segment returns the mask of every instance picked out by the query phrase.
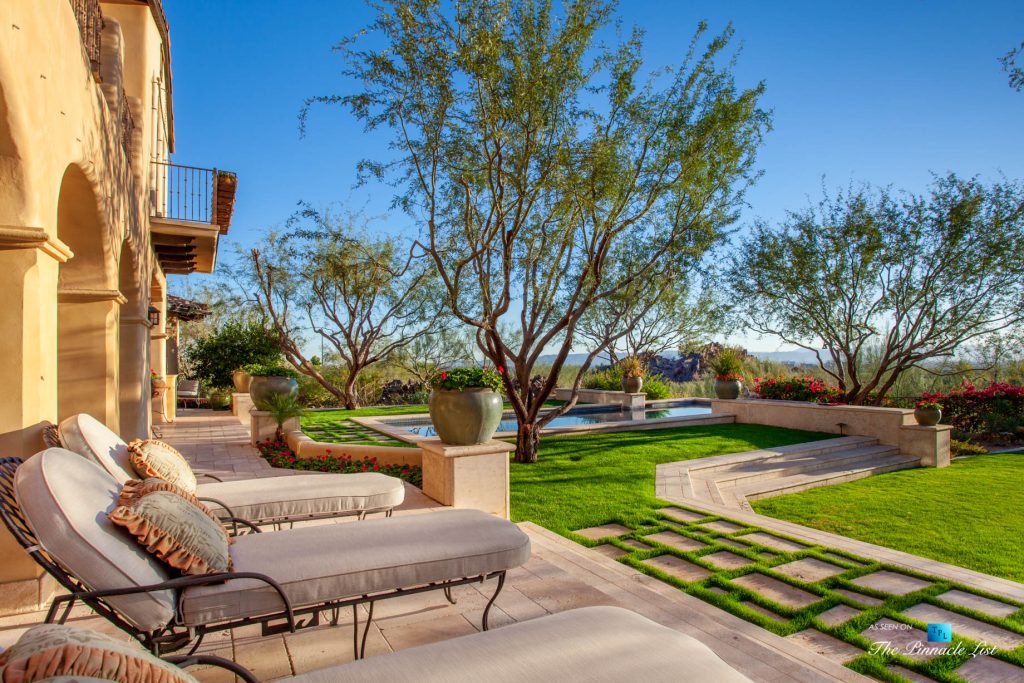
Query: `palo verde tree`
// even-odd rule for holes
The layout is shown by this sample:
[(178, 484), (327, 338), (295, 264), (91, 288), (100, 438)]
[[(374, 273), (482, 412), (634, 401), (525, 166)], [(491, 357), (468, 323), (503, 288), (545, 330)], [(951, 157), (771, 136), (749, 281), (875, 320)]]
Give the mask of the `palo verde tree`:
[[(545, 0), (457, 0), (453, 2), (382, 0), (369, 32), (382, 41), (342, 43), (352, 79), (362, 84), (361, 92), (309, 100), (346, 105), (371, 129), (390, 129), (395, 159), (387, 163), (362, 162), (363, 172), (398, 184), (397, 203), (423, 227), (419, 245), (436, 266), (454, 316), (473, 329), (487, 362), (506, 369), (504, 387), (518, 422), (516, 461), (535, 462), (541, 427), (573, 406), (583, 373), (600, 349), (595, 349), (581, 366), (571, 401), (540, 415), (576, 342), (579, 322), (591, 307), (645, 280), (653, 283), (661, 273), (688, 271), (720, 236), (721, 228), (734, 220), (738, 201), (753, 175), (752, 164), (769, 116), (757, 107), (762, 88), (737, 89), (725, 52), (733, 29), (708, 39), (706, 26), (700, 25), (680, 65), (643, 77), (641, 31), (606, 48), (602, 41), (614, 15), (614, 4), (597, 0), (569, 0), (557, 10)], [(533, 376), (540, 355), (554, 354), (543, 375)]]
[(1024, 320), (1024, 191), (1019, 184), (1003, 182), (987, 186), (976, 180), (951, 176), (936, 178), (927, 194), (919, 195), (861, 188), (839, 193), (802, 212), (792, 213), (778, 230), (760, 224), (738, 250), (730, 272), (731, 297), (753, 331), (774, 335), (817, 354), (819, 366), (841, 387), (845, 403), (879, 405), (903, 373), (916, 366), (934, 370), (940, 360), (950, 358), (961, 346)]
[[(244, 267), (245, 278), (251, 286), (261, 311), (277, 332), (280, 348), (287, 360), (342, 401), (347, 410), (359, 407), (357, 384), (360, 372), (437, 329), (448, 316), (437, 314), (441, 304), (431, 262), (413, 256), (410, 247), (391, 237), (371, 237), (354, 227), (350, 220), (337, 221), (329, 215), (306, 209), (294, 220), (291, 231), (280, 237), (271, 234), (260, 246), (249, 251)], [(339, 356), (345, 371), (342, 386), (334, 385), (303, 348), (307, 331), (322, 337)]]

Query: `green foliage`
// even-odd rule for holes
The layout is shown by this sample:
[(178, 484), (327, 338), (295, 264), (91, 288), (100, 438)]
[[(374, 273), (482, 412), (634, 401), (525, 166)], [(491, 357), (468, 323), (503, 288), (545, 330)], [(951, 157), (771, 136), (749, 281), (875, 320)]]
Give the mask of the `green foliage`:
[(278, 363), (269, 363), (265, 364), (254, 363), (245, 366), (243, 369), (254, 377), (286, 377), (296, 379), (299, 377), (299, 373), (294, 370), (294, 368)]
[(725, 348), (714, 357), (710, 359), (709, 364), (717, 379), (725, 380), (742, 379), (743, 361), (739, 354), (733, 349), (729, 348)]
[(804, 401), (818, 403), (835, 403), (840, 401), (842, 393), (839, 389), (811, 376), (790, 376), (766, 378), (756, 378), (754, 390), (762, 399), (773, 400)]
[(366, 458), (357, 458), (345, 453), (328, 453), (318, 457), (298, 459), (281, 437), (256, 444), (261, 454), (273, 467), (304, 471), (343, 473), (377, 472), (402, 479), (418, 487), (422, 487), (422, 469), (416, 466), (379, 464), (376, 457)]
[(984, 446), (966, 441), (955, 439), (951, 439), (950, 444), (950, 448), (952, 457), (956, 457), (974, 455), (984, 455), (988, 454), (988, 450)]
[(440, 372), (432, 378), (430, 383), (433, 388), (447, 390), (459, 390), (469, 388), (489, 388), (497, 392), (502, 391), (503, 383), (501, 375), (505, 370), (495, 371), (478, 367), (460, 367)]
[(628, 356), (620, 361), (618, 365), (623, 377), (630, 378), (643, 377), (645, 370), (643, 362), (637, 356)]
[(273, 394), (255, 404), (259, 410), (268, 411), (277, 424), (279, 431), (283, 426), (288, 419), (301, 417), (304, 413), (303, 409), (299, 401), (298, 397), (290, 394)]
[(249, 364), (271, 364), (279, 362), (281, 356), (275, 333), (254, 320), (228, 319), (213, 334), (189, 340), (184, 346), (183, 352), (188, 370), (188, 377), (197, 380), (208, 386), (224, 387), (232, 385), (232, 372)]
[[(624, 372), (623, 364), (619, 363), (610, 367), (589, 371), (582, 384), (582, 388), (610, 391), (621, 391)], [(641, 375), (645, 378), (642, 390), (648, 400), (656, 400), (673, 397), (672, 387), (659, 375)]]
[(644, 380), (642, 388), (647, 400), (660, 400), (672, 397), (671, 389), (667, 383), (661, 379), (660, 375), (656, 376), (650, 376)]

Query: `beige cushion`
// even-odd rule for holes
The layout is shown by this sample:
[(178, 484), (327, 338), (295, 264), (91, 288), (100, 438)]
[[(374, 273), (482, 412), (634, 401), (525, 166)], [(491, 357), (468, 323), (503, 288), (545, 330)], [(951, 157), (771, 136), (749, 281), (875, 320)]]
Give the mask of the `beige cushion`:
[(154, 656), (142, 648), (137, 642), (118, 639), (95, 631), (58, 624), (43, 624), (27, 630), (12, 647), (0, 655), (0, 679), (7, 683), (31, 683), (37, 681), (74, 680), (79, 681), (90, 680), (113, 681), (119, 683), (197, 683), (196, 679), (181, 669)]
[[(377, 473), (368, 472), (348, 474), (309, 474), (219, 482), (199, 483), (196, 496), (215, 499), (231, 508), (235, 516), (256, 522), (265, 523), (282, 519), (297, 519), (338, 515), (361, 511), (394, 508), (404, 501), (405, 488), (401, 479)], [(207, 502), (213, 513), (223, 515), (227, 512), (212, 502)]]
[(136, 478), (135, 472), (130, 462), (127, 443), (102, 423), (88, 414), (82, 413), (65, 419), (58, 426), (59, 438), (65, 448), (88, 458), (100, 466), (120, 483)]
[[(530, 540), (515, 524), (476, 510), (449, 510), (390, 519), (377, 519), (354, 523), (311, 527), (237, 537), (231, 549), (235, 572), (257, 572), (269, 575), (281, 584), (295, 607), (324, 601), (510, 569), (524, 564), (530, 557)], [(180, 610), (183, 623), (193, 625), (229, 618), (263, 614), (281, 609), (280, 601), (275, 592), (255, 580), (233, 580), (217, 585), (186, 588), (181, 595)]]
[(725, 663), (708, 647), (691, 637), (660, 625), (632, 612), (617, 607), (587, 607), (538, 618), (504, 627), (328, 668), (281, 680), (277, 683), (375, 683), (380, 681), (418, 683), (522, 683), (526, 681), (548, 681), (560, 683), (620, 683), (627, 680), (645, 683), (751, 683), (748, 679)]
[[(156, 584), (167, 580), (171, 577), (165, 565), (147, 553), (130, 535), (107, 519), (107, 513), (117, 505), (120, 483), (97, 465), (70, 451), (51, 448), (26, 460), (17, 470), (15, 478), (15, 493), (20, 507), (42, 546), (72, 573), (93, 589), (107, 589)], [(139, 628), (149, 631), (165, 625), (174, 615), (174, 594), (170, 591), (159, 591), (154, 593), (110, 598), (110, 602)]]
[(229, 539), (222, 526), (204, 506), (172, 491), (151, 487), (142, 495), (130, 495), (126, 504), (119, 505), (107, 515), (111, 521), (129, 531), (147, 551), (152, 553), (169, 565), (187, 575), (209, 574), (230, 571), (231, 561), (228, 553)]
[(156, 477), (174, 484), (191, 493), (195, 493), (197, 485), (197, 480), (187, 460), (172, 446), (162, 441), (149, 439), (137, 439), (128, 444), (129, 459), (134, 470), (141, 478)]

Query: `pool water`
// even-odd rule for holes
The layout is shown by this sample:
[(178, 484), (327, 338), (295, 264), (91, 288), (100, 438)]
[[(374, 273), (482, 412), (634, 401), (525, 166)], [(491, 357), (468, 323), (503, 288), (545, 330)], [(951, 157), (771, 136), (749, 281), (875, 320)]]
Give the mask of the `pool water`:
[[(555, 418), (547, 424), (545, 428), (552, 428), (638, 420), (646, 420), (711, 414), (711, 407), (697, 403), (681, 403), (662, 408), (649, 408), (645, 410), (631, 411), (619, 409), (595, 409), (591, 407), (571, 409), (566, 415)], [(388, 420), (389, 424), (407, 430), (420, 436), (431, 437), (438, 435), (429, 420)], [(497, 432), (515, 432), (518, 426), (513, 414), (505, 413), (498, 427)]]

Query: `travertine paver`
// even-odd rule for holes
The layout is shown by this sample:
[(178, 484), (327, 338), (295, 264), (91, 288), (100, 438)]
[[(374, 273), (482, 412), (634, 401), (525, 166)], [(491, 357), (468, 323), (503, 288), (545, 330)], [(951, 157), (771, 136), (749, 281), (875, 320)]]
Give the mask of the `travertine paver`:
[(630, 553), (610, 544), (605, 544), (593, 548), (594, 551), (605, 556), (610, 557), (613, 559), (617, 559)]
[(834, 588), (831, 590), (844, 596), (861, 605), (872, 607), (882, 605), (884, 601), (875, 597), (869, 596), (844, 588)]
[(1000, 618), (1007, 617), (1020, 609), (1019, 607), (960, 590), (954, 589), (937, 596), (940, 600)]
[(934, 679), (930, 678), (901, 666), (894, 665), (887, 668), (892, 672), (914, 683), (933, 683)]
[(573, 533), (592, 540), (598, 540), (604, 538), (619, 536), (626, 534), (631, 533), (632, 529), (619, 524), (607, 524), (605, 525), (576, 530)]
[(1000, 627), (983, 622), (937, 606), (925, 603), (921, 603), (903, 612), (907, 616), (925, 623), (946, 623), (951, 624), (954, 636), (961, 635), (986, 644), (1009, 650), (1024, 645), (1024, 637)]
[(652, 546), (635, 539), (626, 539), (622, 540), (623, 544), (639, 550), (649, 550)]
[(791, 608), (802, 608), (820, 600), (818, 596), (760, 573), (755, 572), (732, 580), (731, 582), (758, 594), (775, 602)]
[(644, 538), (684, 551), (691, 551), (706, 547), (706, 544), (691, 538), (682, 535), (672, 531), (663, 531)]
[(808, 582), (816, 582), (836, 575), (845, 572), (845, 568), (813, 558), (804, 558), (799, 560), (775, 566), (773, 570), (789, 577)]
[(707, 517), (708, 515), (676, 507), (665, 507), (658, 510), (661, 514), (665, 515), (671, 519), (686, 523), (694, 522)]
[(883, 644), (888, 648), (911, 659), (919, 661), (928, 661), (938, 656), (944, 652), (947, 645), (927, 642), (927, 634), (919, 629), (913, 628), (906, 624), (887, 618), (883, 618), (862, 631), (861, 635), (874, 643)]
[(844, 664), (865, 653), (858, 648), (819, 631), (815, 629), (806, 629), (786, 637), (787, 639), (830, 659)]
[(775, 621), (781, 622), (783, 623), (789, 620), (785, 617), (778, 614), (771, 610), (749, 601), (741, 601), (741, 605)]
[(846, 622), (858, 615), (862, 611), (846, 605), (838, 605), (817, 616), (817, 618), (827, 625), (833, 627)]
[(763, 532), (755, 532), (737, 537), (742, 540), (752, 542), (765, 547), (770, 548), (784, 552), (793, 552), (807, 549), (807, 545), (791, 541)]
[(684, 581), (688, 582), (699, 581), (711, 575), (711, 572), (697, 565), (680, 558), (673, 555), (663, 555), (645, 560), (643, 563), (656, 568)]
[(880, 570), (853, 580), (853, 584), (881, 592), (897, 595), (905, 595), (930, 586), (930, 582), (903, 574), (886, 570)]
[(728, 551), (720, 551), (708, 555), (702, 556), (701, 559), (713, 565), (722, 569), (734, 569), (752, 564), (755, 561)]
[(982, 655), (971, 659), (957, 669), (956, 673), (970, 683), (1019, 683), (1024, 680), (1024, 670), (1013, 665), (990, 656)]
[(699, 525), (697, 529), (705, 529), (721, 533), (731, 533), (748, 528), (744, 526), (722, 520), (712, 522)]

